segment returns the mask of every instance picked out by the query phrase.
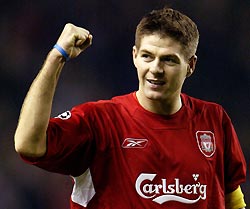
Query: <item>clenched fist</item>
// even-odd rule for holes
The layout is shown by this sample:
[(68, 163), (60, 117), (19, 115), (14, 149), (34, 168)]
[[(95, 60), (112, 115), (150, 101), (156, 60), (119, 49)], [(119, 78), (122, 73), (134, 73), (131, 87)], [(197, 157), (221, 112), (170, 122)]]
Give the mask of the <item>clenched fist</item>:
[(70, 58), (74, 58), (76, 57), (83, 51), (92, 44), (92, 38), (93, 38), (89, 31), (83, 28), (79, 27), (78, 27), (70, 23), (66, 24), (57, 42), (57, 44), (63, 48), (69, 56)]

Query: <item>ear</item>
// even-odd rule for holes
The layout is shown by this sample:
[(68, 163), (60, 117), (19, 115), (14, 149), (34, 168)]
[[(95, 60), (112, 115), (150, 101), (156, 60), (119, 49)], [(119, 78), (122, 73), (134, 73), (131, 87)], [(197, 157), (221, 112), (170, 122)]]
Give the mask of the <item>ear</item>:
[(195, 69), (196, 64), (197, 60), (197, 56), (195, 55), (193, 55), (189, 60), (188, 66), (187, 73), (186, 77), (188, 77), (192, 75)]
[(132, 54), (133, 56), (133, 62), (136, 68), (136, 59), (138, 51), (136, 47), (137, 46), (133, 46)]

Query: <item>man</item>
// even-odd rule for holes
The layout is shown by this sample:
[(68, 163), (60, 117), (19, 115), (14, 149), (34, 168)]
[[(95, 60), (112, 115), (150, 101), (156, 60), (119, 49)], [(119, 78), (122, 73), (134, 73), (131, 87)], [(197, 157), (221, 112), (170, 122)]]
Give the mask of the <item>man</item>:
[(183, 209), (192, 208), (206, 209), (244, 208), (245, 206), (240, 184), (245, 181), (246, 171), (245, 162), (236, 133), (228, 116), (220, 105), (193, 98), (181, 93), (182, 86), (186, 78), (193, 74), (197, 58), (195, 54), (198, 44), (199, 34), (195, 23), (188, 17), (173, 9), (164, 8), (159, 10), (155, 10), (143, 17), (137, 27), (135, 41), (133, 49), (133, 61), (138, 73), (139, 87), (136, 92), (106, 100), (81, 104), (55, 118), (50, 118), (53, 97), (60, 73), (67, 59), (74, 58), (91, 45), (92, 37), (89, 31), (70, 24), (66, 25), (55, 46), (50, 52), (40, 72), (34, 81), (26, 97), (24, 102), (15, 136), (15, 149), (27, 162), (49, 171), (73, 176), (74, 186), (71, 197), (71, 209), (88, 208), (142, 209), (163, 208)]

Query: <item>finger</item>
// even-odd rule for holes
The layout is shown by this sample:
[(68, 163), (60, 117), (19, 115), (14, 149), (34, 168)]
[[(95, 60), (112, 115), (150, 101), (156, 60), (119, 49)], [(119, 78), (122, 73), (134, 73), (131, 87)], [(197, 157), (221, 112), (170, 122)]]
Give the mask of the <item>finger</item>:
[(92, 44), (92, 41), (93, 37), (94, 36), (90, 35), (89, 36), (86, 40), (82, 46), (82, 47), (86, 48)]
[(89, 33), (90, 44), (92, 44), (93, 36), (90, 34)]
[(85, 33), (83, 34), (79, 34), (75, 37), (75, 41), (74, 45), (77, 47), (79, 47), (84, 44), (84, 42), (88, 41), (89, 33)]
[(77, 42), (76, 44), (77, 46), (78, 47), (82, 50), (86, 49), (86, 48), (92, 44), (93, 35), (92, 37), (92, 35), (89, 35), (84, 41), (83, 43), (82, 40)]

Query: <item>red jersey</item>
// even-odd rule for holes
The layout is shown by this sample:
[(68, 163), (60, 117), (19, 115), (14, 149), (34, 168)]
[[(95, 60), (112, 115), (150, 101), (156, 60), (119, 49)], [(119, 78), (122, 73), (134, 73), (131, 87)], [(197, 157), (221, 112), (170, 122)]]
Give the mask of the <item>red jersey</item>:
[(114, 99), (86, 103), (75, 107), (71, 110), (51, 119), (47, 131), (47, 152), (45, 156), (35, 161), (26, 159), (31, 163), (46, 170), (72, 176), (74, 180), (74, 185), (71, 197), (71, 209), (78, 209), (153, 209), (161, 208), (176, 209), (225, 209), (225, 194), (233, 191), (245, 180), (246, 166), (242, 151), (236, 133), (228, 116), (220, 105), (196, 99), (183, 94), (181, 95), (183, 106), (177, 113), (167, 116), (160, 115), (149, 112), (141, 107), (136, 98), (134, 93), (126, 95), (112, 98)]

